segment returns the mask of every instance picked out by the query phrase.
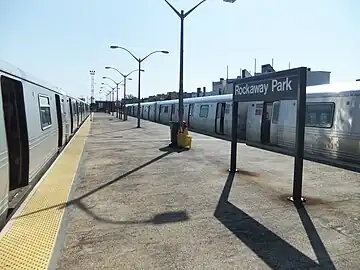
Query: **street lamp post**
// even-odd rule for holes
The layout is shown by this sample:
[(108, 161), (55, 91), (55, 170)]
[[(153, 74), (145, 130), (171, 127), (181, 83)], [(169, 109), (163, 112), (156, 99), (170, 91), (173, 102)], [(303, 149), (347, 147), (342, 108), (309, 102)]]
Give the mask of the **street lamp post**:
[[(106, 79), (108, 79), (115, 83), (116, 87), (116, 91), (117, 95), (116, 103), (118, 106), (118, 89), (119, 83), (120, 85), (122, 81), (121, 80), (118, 84), (115, 80), (111, 79), (113, 78), (107, 77), (106, 76), (101, 78)], [(118, 117), (118, 110), (116, 110), (116, 117)], [(112, 110), (112, 115), (114, 115), (113, 112)], [(114, 97), (114, 92), (113, 95)], [(114, 98), (113, 99), (114, 101)]]
[[(126, 79), (124, 79), (124, 84), (123, 82), (124, 88), (124, 98), (123, 107), (124, 121), (128, 120), (126, 119), (128, 118), (124, 116), (126, 116)], [(132, 80), (132, 78), (127, 78), (127, 80)], [(142, 71), (144, 71), (143, 69)]]
[[(108, 96), (110, 92), (106, 90), (102, 85), (100, 88), (100, 92), (98, 93), (103, 93), (104, 90), (105, 92), (105, 100), (108, 101)], [(105, 111), (104, 111), (105, 113), (107, 112)]]
[[(111, 110), (112, 116), (113, 114), (112, 110), (113, 104), (112, 106), (114, 99), (114, 91), (116, 88), (117, 87), (112, 87), (108, 84), (103, 82), (100, 84), (108, 86), (111, 90), (110, 92), (109, 90), (110, 98), (110, 107), (109, 109)], [(110, 110), (109, 113), (110, 115)]]
[[(123, 76), (124, 86), (124, 119), (122, 120), (126, 121), (127, 120), (126, 107), (125, 109), (126, 103), (126, 85), (127, 77), (131, 74), (136, 71), (138, 71), (138, 69), (136, 69), (132, 71), (127, 74), (126, 75), (121, 72), (117, 69), (113, 67), (107, 66), (106, 65), (105, 69), (112, 69), (116, 71), (122, 76)], [(146, 70), (141, 70), (139, 71), (143, 72)], [(128, 79), (131, 80), (131, 78)]]
[(166, 51), (153, 51), (143, 58), (138, 58), (131, 52), (127, 49), (123, 47), (117, 46), (110, 46), (111, 49), (121, 49), (127, 51), (138, 63), (138, 101), (137, 116), (138, 120), (137, 121), (137, 128), (140, 128), (140, 91), (141, 87), (140, 83), (141, 75), (141, 63), (147, 58), (151, 55), (155, 53), (162, 53), (167, 54), (170, 52)]
[[(179, 17), (181, 21), (180, 30), (180, 61), (179, 82), (179, 121), (181, 125), (183, 121), (183, 114), (184, 110), (183, 105), (183, 62), (184, 32), (184, 20), (186, 16), (187, 16), (199, 6), (207, 0), (203, 0), (196, 5), (184, 14), (184, 10), (179, 11), (174, 8), (167, 0), (164, 1), (170, 6), (170, 7)], [(224, 0), (222, 1), (232, 3), (236, 1), (237, 0)]]

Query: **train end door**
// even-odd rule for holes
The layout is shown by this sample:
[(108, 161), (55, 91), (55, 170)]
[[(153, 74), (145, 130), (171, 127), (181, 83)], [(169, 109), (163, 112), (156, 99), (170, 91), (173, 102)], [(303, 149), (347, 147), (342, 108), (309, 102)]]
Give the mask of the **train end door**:
[(263, 109), (263, 102), (254, 102), (249, 105), (247, 109), (246, 128), (246, 140), (258, 143), (262, 142), (261, 141), (261, 128)]

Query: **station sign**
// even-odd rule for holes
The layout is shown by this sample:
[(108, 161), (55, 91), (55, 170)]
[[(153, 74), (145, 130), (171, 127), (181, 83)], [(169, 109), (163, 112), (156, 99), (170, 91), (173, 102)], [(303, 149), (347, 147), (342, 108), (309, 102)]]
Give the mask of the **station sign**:
[[(236, 167), (237, 151), (238, 103), (248, 101), (258, 101), (271, 102), (279, 100), (297, 100), (296, 128), (295, 149), (294, 158), (295, 156), (293, 179), (293, 195), (288, 198), (299, 206), (305, 201), (302, 195), (302, 176), (303, 170), (304, 148), (305, 117), (306, 103), (306, 83), (307, 67), (299, 67), (301, 68), (292, 69), (276, 72), (272, 72), (255, 76), (238, 79), (234, 82), (233, 97), (232, 124), (231, 156), (230, 163), (230, 172), (234, 173), (237, 171)], [(259, 114), (262, 112), (259, 110)]]
[(239, 79), (234, 82), (233, 97), (233, 102), (256, 101), (271, 101), (280, 100), (297, 99), (297, 95), (299, 91), (299, 87), (300, 77), (299, 69), (292, 69), (290, 70), (280, 71)]

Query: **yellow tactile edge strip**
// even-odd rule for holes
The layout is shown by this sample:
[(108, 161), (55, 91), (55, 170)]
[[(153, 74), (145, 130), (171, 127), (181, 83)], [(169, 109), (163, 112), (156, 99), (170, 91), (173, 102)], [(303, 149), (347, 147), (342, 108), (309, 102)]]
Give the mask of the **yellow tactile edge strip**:
[(38, 269), (47, 269), (56, 240), (59, 229), (73, 181), (76, 173), (87, 135), (88, 135), (90, 127), (90, 120), (88, 118), (53, 164), (34, 189), (22, 206), (4, 229), (5, 232), (0, 239), (0, 269), (19, 269), (23, 270)]

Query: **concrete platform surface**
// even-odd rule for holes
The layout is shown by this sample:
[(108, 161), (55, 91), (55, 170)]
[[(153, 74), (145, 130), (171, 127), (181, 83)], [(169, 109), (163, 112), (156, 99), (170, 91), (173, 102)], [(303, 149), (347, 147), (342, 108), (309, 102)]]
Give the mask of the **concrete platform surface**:
[(140, 129), (135, 128), (137, 119), (129, 117), (127, 123), (103, 113), (97, 113), (94, 117), (82, 158), (65, 217), (65, 225), (58, 237), (56, 250), (50, 265), (58, 269), (359, 269), (360, 261), (360, 174), (310, 162), (304, 161), (304, 195), (308, 200), (304, 209), (297, 209), (285, 199), (292, 191), (293, 158), (250, 147), (243, 144), (238, 144), (238, 165), (240, 172), (234, 175), (228, 173), (230, 150), (229, 142), (194, 133), (192, 150), (175, 152), (168, 148), (170, 127), (142, 120)]

